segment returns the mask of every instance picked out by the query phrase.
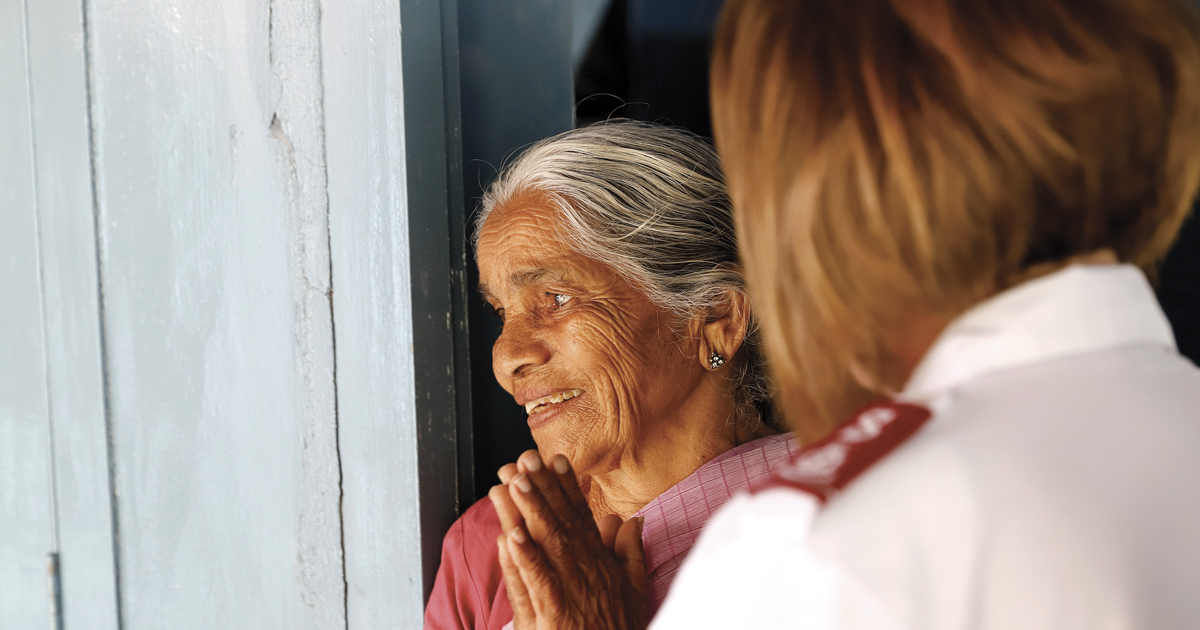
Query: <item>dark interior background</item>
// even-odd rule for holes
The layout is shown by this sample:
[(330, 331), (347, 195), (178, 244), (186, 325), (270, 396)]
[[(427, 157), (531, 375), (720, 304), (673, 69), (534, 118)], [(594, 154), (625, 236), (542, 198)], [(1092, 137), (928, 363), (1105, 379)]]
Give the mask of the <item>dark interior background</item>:
[[(589, 22), (572, 13), (572, 3), (537, 0), (460, 0), (464, 176), (468, 227), (482, 191), (503, 161), (531, 142), (573, 127), (615, 117), (626, 117), (685, 127), (702, 136), (711, 137), (707, 68), (712, 32), (722, 0), (576, 0), (573, 6), (603, 7)], [(522, 411), (496, 382), (491, 372), (491, 347), (499, 332), (498, 322), (477, 295), (478, 272), (471, 260), (468, 280), (471, 293), (469, 310), (473, 410), (475, 499), (484, 496), (496, 482), (495, 471), (534, 445)], [(1181, 353), (1200, 364), (1200, 220), (1191, 218), (1161, 269), (1157, 296), (1173, 325)]]

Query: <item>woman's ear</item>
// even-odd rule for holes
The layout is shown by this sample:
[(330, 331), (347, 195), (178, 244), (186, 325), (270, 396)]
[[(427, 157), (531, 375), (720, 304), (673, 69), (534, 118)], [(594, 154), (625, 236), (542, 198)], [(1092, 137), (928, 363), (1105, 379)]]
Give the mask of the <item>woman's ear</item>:
[(743, 291), (729, 290), (727, 294), (725, 310), (710, 314), (700, 327), (698, 360), (706, 370), (716, 370), (734, 357), (742, 345), (749, 327), (750, 315), (750, 306), (748, 298)]

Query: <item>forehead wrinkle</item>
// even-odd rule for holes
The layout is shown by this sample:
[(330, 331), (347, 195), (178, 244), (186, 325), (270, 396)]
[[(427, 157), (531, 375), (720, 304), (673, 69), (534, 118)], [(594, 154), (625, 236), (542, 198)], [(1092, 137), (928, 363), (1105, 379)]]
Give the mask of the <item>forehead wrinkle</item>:
[[(510, 275), (507, 284), (510, 289), (518, 290), (538, 284), (547, 278), (551, 278), (559, 280), (568, 280), (571, 276), (570, 271), (564, 268), (552, 267), (540, 267), (532, 269), (520, 270)], [(485, 300), (492, 300), (496, 297), (491, 287), (482, 281), (478, 290)]]
[(544, 279), (551, 276), (559, 280), (565, 275), (560, 271), (549, 268), (535, 268), (537, 269), (525, 270), (516, 272), (511, 275), (509, 281), (510, 286), (517, 289), (524, 288), (540, 283)]

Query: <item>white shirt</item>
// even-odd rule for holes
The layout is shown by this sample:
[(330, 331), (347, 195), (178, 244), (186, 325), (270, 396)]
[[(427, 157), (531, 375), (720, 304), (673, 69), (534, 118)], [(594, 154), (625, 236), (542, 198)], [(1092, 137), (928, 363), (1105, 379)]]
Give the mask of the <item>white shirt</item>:
[(772, 489), (734, 499), (714, 516), (685, 564), (651, 628), (992, 629), (1098, 630), (1200, 628), (1200, 370), (1176, 353), (1172, 332), (1141, 272), (1130, 265), (1071, 267), (1006, 291), (965, 313), (944, 332), (917, 368), (900, 398), (930, 407), (934, 417), (917, 433), (821, 507), (812, 496), (790, 489)]

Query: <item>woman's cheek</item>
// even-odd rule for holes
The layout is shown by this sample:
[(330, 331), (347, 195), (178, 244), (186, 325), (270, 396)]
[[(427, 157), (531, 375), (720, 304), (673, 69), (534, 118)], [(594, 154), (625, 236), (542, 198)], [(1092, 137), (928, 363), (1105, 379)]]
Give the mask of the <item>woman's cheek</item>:
[(561, 452), (567, 455), (578, 470), (590, 470), (595, 466), (611, 451), (617, 436), (616, 426), (602, 401), (595, 398), (588, 400), (584, 397), (563, 427), (564, 431), (559, 435)]

